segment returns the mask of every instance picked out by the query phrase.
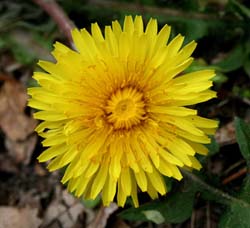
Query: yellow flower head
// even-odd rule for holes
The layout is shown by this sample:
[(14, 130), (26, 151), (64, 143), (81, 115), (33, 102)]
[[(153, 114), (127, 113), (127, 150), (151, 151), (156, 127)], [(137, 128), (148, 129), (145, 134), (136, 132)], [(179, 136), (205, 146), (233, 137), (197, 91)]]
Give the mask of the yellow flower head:
[(105, 26), (104, 36), (96, 22), (91, 25), (91, 34), (85, 29), (72, 31), (73, 40), (77, 51), (72, 50), (59, 43), (55, 43), (55, 48), (52, 53), (57, 61), (55, 64), (50, 62), (40, 61), (39, 65), (48, 73), (35, 72), (33, 77), (38, 81), (40, 87), (30, 88), (28, 92), (32, 96), (28, 105), (40, 110), (34, 114), (35, 118), (44, 121), (35, 129), (44, 139), (43, 146), (48, 147), (38, 158), (40, 162), (51, 160), (48, 169), (52, 171), (66, 166), (66, 170), (61, 183), (68, 183), (68, 189), (78, 197), (82, 196), (87, 199), (95, 199), (100, 192), (104, 205), (109, 205), (116, 198), (119, 206), (124, 206), (127, 197), (131, 196), (135, 206), (139, 206), (137, 196), (138, 188), (143, 192), (147, 192), (153, 199), (158, 197), (158, 193), (164, 195), (167, 191), (163, 176), (173, 177), (179, 181), (182, 177), (178, 167), (188, 167), (200, 170), (201, 166), (195, 157), (195, 153), (204, 154), (208, 152), (204, 144), (211, 142), (207, 134), (213, 134), (218, 122), (197, 116), (197, 110), (185, 107), (206, 101), (216, 96), (215, 92), (208, 89), (212, 86), (213, 70), (204, 70), (186, 74), (182, 73), (194, 60), (190, 57), (196, 46), (193, 41), (182, 47), (184, 36), (178, 35), (168, 43), (170, 28), (167, 24), (158, 32), (157, 19), (151, 19), (144, 30), (141, 16), (136, 16), (134, 20), (131, 16), (126, 16), (122, 29), (118, 21), (113, 21), (111, 26)]

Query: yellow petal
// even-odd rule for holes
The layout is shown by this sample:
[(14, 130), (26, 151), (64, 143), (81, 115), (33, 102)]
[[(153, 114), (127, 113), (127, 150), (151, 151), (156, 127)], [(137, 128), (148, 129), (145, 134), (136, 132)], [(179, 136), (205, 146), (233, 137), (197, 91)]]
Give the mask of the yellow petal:
[(59, 113), (55, 111), (40, 111), (33, 114), (33, 115), (35, 119), (45, 120), (49, 121), (53, 121), (64, 120), (68, 118), (67, 116), (62, 113)]
[(210, 135), (214, 135), (217, 129), (218, 128), (201, 128), (201, 130), (203, 130), (205, 134)]
[(121, 160), (123, 153), (123, 151), (120, 143), (116, 143), (115, 141), (110, 143), (110, 151), (113, 152), (115, 151), (114, 155), (113, 153), (112, 155), (110, 159), (111, 159), (109, 170), (109, 174), (115, 179), (118, 179), (120, 175), (121, 171)]
[(149, 34), (152, 38), (152, 36), (157, 34), (158, 30), (157, 20), (152, 18), (151, 17), (146, 27), (146, 29), (145, 34)]
[(116, 20), (117, 21), (113, 21), (112, 24), (112, 29), (114, 33), (117, 38), (118, 39), (119, 39), (121, 32), (122, 34), (122, 29), (118, 21)]
[(137, 183), (142, 191), (143, 192), (147, 191), (147, 178), (144, 171), (142, 170), (144, 169), (140, 169), (140, 171), (136, 173), (135, 174), (134, 172)]
[(126, 196), (129, 196), (131, 193), (132, 186), (131, 181), (131, 176), (130, 169), (128, 168), (123, 168), (121, 172), (121, 178), (120, 176), (121, 185), (123, 192)]
[(138, 197), (137, 192), (137, 186), (136, 181), (134, 177), (135, 176), (131, 176), (131, 182), (132, 186), (131, 195), (133, 202), (135, 208), (139, 207)]
[(31, 99), (28, 104), (30, 107), (42, 110), (44, 110), (48, 111), (53, 109), (51, 105), (49, 104), (44, 103), (35, 99)]
[(108, 44), (109, 50), (112, 56), (118, 56), (118, 42), (111, 28), (111, 26), (105, 26), (105, 37), (106, 41)]
[(81, 160), (90, 159), (96, 155), (96, 154), (100, 149), (100, 148), (105, 146), (106, 138), (107, 140), (108, 135), (106, 131), (102, 131), (104, 132), (101, 132), (97, 135), (90, 141), (88, 143), (81, 153)]
[(102, 189), (105, 183), (107, 177), (108, 171), (108, 165), (104, 163), (103, 163), (100, 168), (93, 182), (93, 184), (91, 188), (91, 192), (90, 197), (93, 199), (95, 199)]
[(91, 162), (84, 174), (85, 174), (85, 177), (88, 178), (92, 177), (95, 173), (99, 167), (100, 165), (100, 164), (95, 162)]
[[(75, 158), (67, 167), (62, 179), (61, 180), (62, 183), (64, 184), (72, 178), (76, 179), (76, 178), (80, 176), (87, 167), (87, 164), (83, 170), (83, 166), (82, 165), (80, 169), (79, 154), (75, 157)], [(77, 170), (77, 172), (74, 171)]]
[(147, 172), (152, 172), (153, 170), (151, 162), (149, 158), (145, 154), (145, 153), (141, 147), (141, 146), (138, 142), (137, 140), (133, 140), (132, 143), (133, 151), (136, 151), (136, 156), (139, 163), (143, 170)]
[(160, 172), (161, 173), (166, 176), (168, 177), (172, 177), (173, 175), (173, 174), (170, 168), (169, 167), (169, 163), (162, 159), (161, 161), (160, 159), (160, 164), (158, 169)]
[(129, 34), (132, 34), (134, 31), (134, 25), (133, 21), (132, 16), (125, 16), (124, 22), (123, 31)]
[(184, 165), (183, 162), (182, 162), (177, 158), (170, 153), (165, 149), (161, 149), (160, 148), (159, 153), (161, 157), (160, 162), (163, 158), (166, 162), (172, 163), (171, 164), (180, 166), (181, 168)]
[(158, 194), (154, 187), (151, 183), (149, 179), (148, 181), (147, 190), (147, 192), (152, 199), (154, 199), (158, 198)]
[(139, 172), (139, 167), (136, 160), (135, 156), (129, 144), (126, 144), (126, 153), (125, 153), (128, 164), (128, 166), (130, 166), (133, 170), (135, 172)]
[(92, 23), (91, 26), (91, 31), (93, 38), (97, 43), (104, 42), (104, 38), (102, 34), (101, 30), (97, 23)]
[(164, 26), (160, 31), (157, 37), (156, 46), (156, 52), (160, 47), (165, 46), (166, 46), (167, 43), (170, 35), (171, 27), (167, 25), (164, 25)]
[(68, 184), (67, 188), (69, 192), (73, 192), (78, 186), (79, 184), (79, 180), (77, 179), (71, 179)]
[(75, 194), (78, 198), (79, 197), (83, 194), (87, 187), (89, 183), (90, 181), (91, 183), (91, 178), (85, 178), (81, 176), (77, 178), (79, 181), (79, 183), (76, 190)]
[(122, 188), (120, 179), (118, 179), (118, 189), (117, 198), (117, 202), (119, 206), (124, 207), (124, 205), (126, 201), (127, 195), (124, 193)]
[(147, 173), (147, 175), (149, 179), (152, 184), (153, 187), (162, 195), (164, 195), (166, 192), (166, 186), (164, 181), (162, 177), (157, 170), (154, 169), (152, 173)]
[(106, 180), (103, 190), (102, 196), (103, 200), (103, 202), (104, 206), (108, 206), (113, 200), (116, 192), (116, 189), (117, 181), (112, 178), (109, 176)]
[(191, 116), (186, 118), (190, 121), (196, 126), (200, 128), (217, 128), (218, 126), (218, 121), (213, 120), (205, 118), (198, 116)]
[(60, 128), (63, 124), (64, 126), (65, 121), (51, 121), (53, 122), (47, 121), (43, 121), (45, 122), (41, 122), (35, 129), (36, 132), (40, 133), (44, 131), (46, 129), (53, 129)]
[(183, 177), (181, 173), (177, 167), (176, 166), (169, 163), (168, 166), (171, 170), (173, 174), (173, 177), (178, 180), (180, 181)]
[(46, 147), (49, 146), (53, 146), (63, 144), (66, 140), (66, 136), (62, 134), (56, 134), (56, 135), (49, 137), (42, 141), (42, 145)]
[(177, 83), (190, 83), (206, 81), (214, 77), (215, 75), (215, 71), (213, 70), (199, 70), (201, 71), (192, 72), (187, 74), (181, 75), (183, 76), (174, 79), (174, 82)]
[(39, 161), (40, 162), (44, 162), (49, 160), (57, 156), (66, 152), (67, 150), (67, 148), (65, 144), (61, 144), (59, 145), (53, 146), (42, 152), (42, 154), (37, 158)]
[(197, 113), (197, 111), (195, 110), (183, 107), (165, 106), (161, 106), (151, 105), (148, 110), (150, 112), (165, 114), (169, 115), (180, 116), (196, 115)]
[(192, 146), (195, 151), (199, 154), (203, 155), (207, 155), (209, 151), (208, 148), (201, 144), (189, 141), (190, 142), (188, 142), (190, 146)]
[(186, 59), (189, 58), (195, 49), (197, 45), (198, 44), (194, 41), (191, 41), (191, 42), (184, 46), (179, 52), (176, 57), (176, 58), (173, 59), (173, 62), (174, 60), (176, 64), (180, 64), (182, 62)]
[(143, 32), (143, 23), (142, 16), (138, 16), (138, 14), (135, 18), (134, 22), (134, 26), (135, 34), (141, 35)]
[(168, 45), (169, 52), (168, 56), (171, 57), (177, 54), (177, 53), (181, 47), (184, 40), (184, 37), (179, 34), (179, 35), (176, 36)]
[(200, 170), (202, 167), (200, 163), (195, 157), (191, 156), (189, 156), (190, 159), (192, 163), (192, 167), (197, 170)]

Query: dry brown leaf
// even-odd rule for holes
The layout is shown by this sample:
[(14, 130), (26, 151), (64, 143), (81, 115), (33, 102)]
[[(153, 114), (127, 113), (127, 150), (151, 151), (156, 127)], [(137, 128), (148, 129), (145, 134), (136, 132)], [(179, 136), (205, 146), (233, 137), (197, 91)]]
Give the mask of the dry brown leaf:
[(37, 121), (30, 117), (25, 114), (25, 110), (28, 96), (24, 87), (21, 83), (13, 80), (6, 80), (1, 88), (0, 93), (0, 104), (1, 102), (0, 111), (0, 127), (5, 134), (5, 145), (8, 151), (8, 153), (13, 159), (17, 163), (21, 163), (28, 164), (36, 144), (37, 140), (37, 136), (32, 134), (36, 125), (37, 125)]
[(30, 208), (23, 208), (19, 209), (14, 207), (0, 207), (0, 228), (37, 228), (41, 225), (41, 220), (37, 217), (38, 209)]
[(0, 104), (1, 102), (0, 111), (0, 126), (8, 138), (14, 141), (24, 140), (33, 132), (35, 127), (37, 123), (33, 118), (29, 118), (24, 112), (26, 105), (28, 96), (22, 84), (14, 81), (5, 81), (5, 82), (1, 89), (0, 94)]
[(126, 222), (121, 219), (117, 218), (113, 224), (112, 222), (111, 228), (131, 228), (131, 226), (129, 226)]
[(84, 211), (84, 207), (79, 201), (79, 200), (75, 198), (65, 190), (62, 192), (60, 187), (56, 187), (56, 197), (49, 206), (46, 211), (43, 222), (41, 226), (42, 227), (52, 227), (59, 222), (62, 226), (64, 228), (72, 228), (75, 224), (76, 223), (78, 218)]
[(217, 130), (215, 137), (216, 140), (220, 146), (228, 145), (230, 144), (234, 144), (236, 141), (235, 131), (234, 122), (229, 122), (229, 123)]
[(34, 170), (37, 175), (43, 177), (46, 175), (47, 175), (48, 171), (49, 170), (47, 170), (39, 163), (35, 163)]
[(26, 140), (22, 141), (14, 141), (8, 138), (5, 139), (5, 145), (8, 151), (8, 154), (13, 158), (16, 163), (22, 163), (26, 165), (29, 164), (31, 157), (37, 142), (37, 135), (34, 134), (34, 135), (29, 136)]
[(92, 223), (90, 224), (89, 224), (88, 228), (105, 228), (107, 224), (107, 222), (109, 218), (118, 208), (118, 207), (115, 203), (111, 203), (109, 207), (102, 207), (100, 208), (96, 217)]
[(9, 156), (7, 155), (6, 157), (6, 154), (1, 154), (0, 152), (0, 172), (3, 171), (10, 173), (17, 173), (18, 171), (18, 167), (17, 169), (16, 163), (14, 163), (13, 159)]

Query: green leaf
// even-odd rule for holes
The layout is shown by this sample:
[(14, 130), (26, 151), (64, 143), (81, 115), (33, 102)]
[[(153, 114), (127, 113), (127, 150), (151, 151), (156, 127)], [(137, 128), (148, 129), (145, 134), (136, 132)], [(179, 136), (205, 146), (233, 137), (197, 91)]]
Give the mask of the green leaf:
[(250, 125), (244, 122), (245, 121), (237, 117), (235, 119), (236, 137), (238, 143), (240, 148), (241, 153), (244, 158), (248, 163), (249, 165), (250, 155)]
[[(240, 193), (239, 192), (238, 198), (244, 202), (244, 205), (243, 203), (239, 203), (236, 201), (232, 201), (229, 208), (228, 209), (223, 215), (220, 220), (219, 227), (224, 228), (224, 227), (231, 228), (237, 227), (240, 228), (248, 228), (250, 223), (250, 177), (248, 174), (246, 178), (245, 178), (243, 186)], [(243, 157), (244, 157), (247, 162), (249, 168), (250, 152), (250, 126), (244, 122), (245, 121), (237, 117), (235, 118), (236, 138), (238, 143)]]
[[(181, 32), (181, 33), (185, 34), (185, 42), (183, 43), (187, 43), (193, 40), (197, 40), (204, 37), (209, 35), (210, 32), (219, 30), (220, 29), (224, 26), (223, 22), (218, 20), (214, 20), (212, 21), (208, 20), (204, 20), (191, 18), (187, 18), (175, 16), (171, 16), (167, 17), (167, 22), (173, 26), (173, 33), (176, 30), (177, 33)], [(166, 21), (166, 17), (164, 19), (165, 23)]]
[(201, 20), (186, 20), (185, 26), (185, 30), (186, 42), (192, 41), (193, 40), (197, 40), (203, 37), (208, 34), (209, 30), (209, 23), (208, 25), (207, 21)]
[(155, 3), (155, 1), (153, 0), (141, 0), (140, 3), (140, 4), (145, 5), (149, 5), (153, 6)]
[(246, 59), (243, 66), (244, 70), (249, 77), (250, 77), (250, 53), (247, 59), (246, 57)]
[(213, 81), (216, 85), (220, 85), (224, 83), (228, 80), (228, 77), (224, 74), (218, 71), (216, 71), (216, 74), (214, 78), (212, 79)]
[(236, 85), (234, 87), (233, 85), (232, 93), (233, 91), (233, 95), (241, 98), (250, 98), (250, 88), (246, 87), (248, 88), (241, 87)]
[[(219, 189), (214, 187), (210, 182), (206, 176), (200, 172), (197, 171), (189, 172), (185, 170), (182, 170), (184, 177), (189, 179), (191, 183), (196, 185), (198, 190), (201, 194), (201, 197), (206, 200), (213, 201), (226, 205), (230, 205), (232, 199), (233, 198)], [(215, 175), (212, 182), (217, 182), (216, 179)], [(236, 200), (238, 199), (233, 199)]]
[(194, 202), (195, 194), (198, 189), (196, 184), (192, 183), (188, 180), (185, 180), (179, 187), (179, 189), (172, 194), (171, 193), (167, 195), (165, 200), (158, 201), (154, 201), (143, 205), (138, 208), (131, 208), (124, 211), (119, 215), (124, 219), (135, 221), (152, 221), (156, 223), (160, 223), (164, 222), (171, 223), (181, 223), (187, 219), (191, 216)]
[(211, 137), (211, 141), (210, 144), (205, 145), (208, 149), (209, 151), (208, 156), (200, 155), (199, 154), (197, 155), (196, 156), (203, 166), (206, 162), (207, 162), (208, 158), (218, 153), (220, 149), (220, 147), (218, 143), (217, 142), (214, 137)]
[(235, 70), (239, 68), (243, 65), (246, 56), (245, 47), (244, 49), (243, 45), (238, 45), (231, 51), (227, 57), (218, 63), (211, 65), (220, 71), (223, 72), (229, 72)]
[(152, 221), (157, 224), (160, 224), (164, 222), (165, 220), (165, 219), (161, 213), (159, 211), (155, 210), (145, 210), (147, 211), (142, 211), (142, 212), (146, 217), (148, 220)]
[(0, 39), (0, 50), (6, 47), (6, 43), (7, 43), (5, 39), (2, 37)]
[(82, 201), (83, 205), (87, 208), (94, 208), (101, 203), (101, 198), (99, 194), (96, 198), (97, 199), (92, 200), (88, 200), (82, 199)]
[(217, 142), (214, 137), (211, 137), (211, 143), (206, 145), (206, 146), (209, 150), (209, 154), (207, 155), (212, 156), (218, 153), (220, 149), (220, 147), (218, 143)]
[(200, 58), (196, 59), (195, 59), (190, 66), (186, 69), (185, 70), (184, 72), (187, 73), (194, 72), (192, 71), (197, 71), (202, 70), (210, 68), (209, 67), (205, 61), (204, 59)]
[(246, 206), (241, 206), (243, 205), (235, 202), (233, 202), (230, 207), (223, 215), (220, 220), (219, 224), (219, 228), (236, 228), (234, 227), (241, 228), (249, 228), (250, 222), (250, 178), (248, 175), (245, 181), (245, 182), (241, 191), (238, 197), (246, 202)]
[(250, 9), (245, 6), (239, 2), (235, 0), (231, 0), (230, 2), (235, 9), (242, 15), (247, 17), (250, 18)]

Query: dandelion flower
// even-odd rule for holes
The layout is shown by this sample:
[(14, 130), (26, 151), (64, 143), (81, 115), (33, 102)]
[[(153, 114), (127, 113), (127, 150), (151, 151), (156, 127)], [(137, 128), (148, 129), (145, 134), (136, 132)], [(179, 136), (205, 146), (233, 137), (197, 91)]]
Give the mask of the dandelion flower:
[(28, 92), (31, 96), (29, 106), (41, 110), (34, 114), (35, 119), (43, 120), (35, 130), (44, 138), (42, 143), (44, 147), (49, 147), (37, 158), (41, 162), (51, 160), (48, 166), (49, 172), (65, 167), (65, 171), (62, 181), (75, 196), (87, 199), (94, 199), (101, 194), (104, 205), (108, 205), (113, 201), (117, 201), (118, 205), (124, 206), (127, 197), (131, 197), (135, 207), (139, 204), (137, 195), (138, 191), (147, 192), (153, 200), (160, 195), (166, 194), (167, 190), (163, 177), (167, 176), (181, 181), (182, 175), (178, 167), (188, 167), (199, 170), (201, 166), (199, 162), (195, 157), (196, 153), (205, 155), (208, 151), (204, 145), (210, 142), (208, 135), (214, 133), (218, 122), (198, 116), (196, 110), (187, 107), (216, 97), (216, 93), (208, 89), (212, 86), (211, 78), (215, 75), (213, 70), (205, 70), (184, 74), (183, 72), (192, 62), (194, 58), (190, 57), (196, 46), (194, 40), (183, 47), (184, 36), (178, 35), (169, 42), (170, 26), (166, 25), (158, 32), (157, 19), (150, 19), (144, 30), (143, 22), (141, 16), (132, 17), (126, 15), (123, 27), (117, 21), (113, 21), (111, 26), (106, 26), (103, 35), (97, 23), (91, 24), (91, 34), (85, 29), (72, 31), (73, 40), (77, 51), (72, 50), (60, 43), (56, 42), (52, 53), (56, 60), (56, 64), (40, 60), (39, 64), (47, 73), (35, 72), (33, 78), (38, 81), (40, 87), (29, 88)]

